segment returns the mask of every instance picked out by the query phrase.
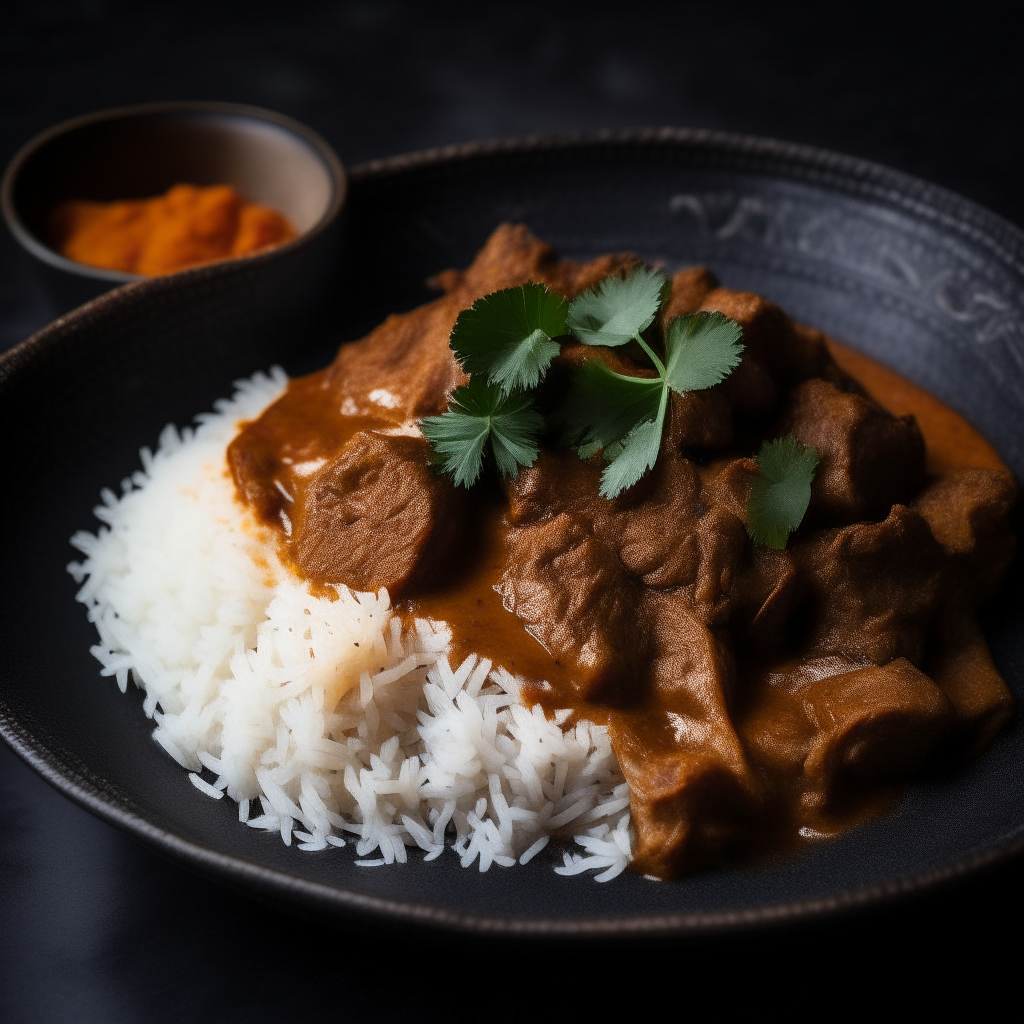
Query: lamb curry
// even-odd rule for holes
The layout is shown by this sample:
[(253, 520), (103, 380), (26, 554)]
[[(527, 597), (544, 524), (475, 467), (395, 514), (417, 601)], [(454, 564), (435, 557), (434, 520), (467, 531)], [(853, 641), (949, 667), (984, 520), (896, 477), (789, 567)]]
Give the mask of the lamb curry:
[[(661, 318), (717, 310), (743, 326), (744, 357), (727, 380), (704, 391), (672, 396), (661, 453), (653, 471), (612, 500), (599, 494), (600, 458), (549, 448), (513, 479), (494, 478), (468, 492), (437, 472), (416, 422), (444, 411), (450, 392), (467, 379), (447, 343), (458, 313), (486, 293), (533, 280), (568, 298), (637, 262), (633, 255), (608, 255), (584, 264), (563, 261), (521, 226), (498, 228), (468, 270), (438, 274), (441, 298), (388, 319), (361, 341), (344, 345), (328, 369), (291, 382), (284, 396), (239, 432), (228, 452), (239, 497), (275, 532), (289, 561), (315, 588), (338, 583), (366, 592), (385, 587), (405, 614), (449, 621), (456, 655), (475, 651), (526, 681), (522, 699), (606, 725), (630, 792), (637, 871), (669, 879), (708, 864), (834, 834), (884, 804), (891, 785), (959, 752), (977, 750), (1008, 722), (1014, 704), (978, 626), (977, 609), (992, 595), (1015, 552), (1011, 520), (1018, 485), (987, 443), (961, 418), (902, 378), (793, 321), (767, 299), (723, 288), (701, 267), (677, 272)], [(821, 456), (806, 517), (784, 551), (753, 544), (743, 526), (757, 445), (786, 431)], [(543, 387), (550, 397), (585, 358), (603, 358), (626, 376), (646, 373), (628, 351), (565, 343)]]

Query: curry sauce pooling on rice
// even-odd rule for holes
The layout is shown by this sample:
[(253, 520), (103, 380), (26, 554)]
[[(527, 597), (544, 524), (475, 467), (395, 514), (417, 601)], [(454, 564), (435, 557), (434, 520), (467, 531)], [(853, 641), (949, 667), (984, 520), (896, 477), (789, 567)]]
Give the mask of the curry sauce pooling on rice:
[[(962, 418), (901, 378), (795, 322), (765, 298), (719, 287), (711, 273), (698, 267), (676, 273), (659, 322), (700, 310), (721, 312), (743, 326), (743, 360), (721, 385), (672, 397), (661, 453), (652, 472), (611, 500), (600, 496), (601, 456), (583, 461), (573, 449), (547, 451), (510, 481), (494, 477), (471, 491), (457, 488), (434, 468), (418, 420), (444, 412), (451, 391), (467, 380), (448, 343), (458, 313), (487, 293), (532, 281), (570, 298), (611, 274), (626, 273), (638, 262), (631, 254), (610, 255), (582, 264), (562, 260), (521, 226), (498, 228), (469, 268), (437, 275), (445, 295), (406, 314), (393, 315), (361, 341), (345, 345), (326, 370), (291, 382), (284, 396), (241, 430), (228, 449), (229, 464), (241, 499), (277, 533), (284, 556), (315, 588), (340, 583), (362, 592), (385, 588), (406, 613), (450, 622), (455, 652), (478, 652), (526, 681), (526, 701), (605, 725), (629, 787), (637, 870), (667, 879), (720, 860), (832, 835), (884, 805), (891, 786), (939, 761), (979, 750), (1012, 716), (1014, 700), (994, 664), (977, 621), (977, 609), (992, 595), (1015, 552), (1011, 518), (1018, 485), (991, 448)], [(784, 551), (753, 544), (744, 527), (755, 453), (761, 441), (786, 432), (820, 457), (807, 515)], [(629, 352), (565, 343), (543, 387), (548, 400), (565, 388), (569, 373), (587, 358), (604, 359), (626, 376), (649, 373)]]

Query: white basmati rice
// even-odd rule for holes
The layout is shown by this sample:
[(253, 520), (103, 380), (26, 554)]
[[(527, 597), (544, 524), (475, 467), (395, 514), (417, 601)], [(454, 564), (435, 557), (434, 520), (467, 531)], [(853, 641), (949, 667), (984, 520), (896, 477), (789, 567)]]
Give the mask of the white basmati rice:
[(238, 383), (235, 395), (187, 429), (164, 428), (157, 451), (141, 450), (142, 469), (121, 483), (121, 497), (105, 489), (96, 514), (103, 525), (96, 535), (80, 531), (71, 540), (85, 559), (68, 566), (100, 637), (92, 652), (124, 693), (130, 675), (145, 692), (144, 710), (156, 723), (153, 735), (205, 796), (236, 800), (240, 821), (314, 852), (355, 842), (356, 863), (368, 867), (406, 861), (408, 848), (418, 847), (429, 861), (452, 848), (464, 867), (525, 864), (542, 850), (552, 835), (573, 836), (586, 854), (564, 852), (559, 874), (596, 870), (599, 882), (616, 877), (632, 859), (628, 793), (604, 729), (584, 722), (563, 730), (566, 712), (549, 721), (540, 708), (520, 705), (518, 680), (472, 655), (454, 670), (448, 662), (450, 632), (447, 624), (418, 620), (406, 629), (391, 609), (387, 591), (363, 595), (338, 586), (336, 600), (317, 597), (279, 561), (274, 540), (237, 501), (224, 454), (241, 421), (253, 418), (282, 392), (287, 378), (277, 369)]

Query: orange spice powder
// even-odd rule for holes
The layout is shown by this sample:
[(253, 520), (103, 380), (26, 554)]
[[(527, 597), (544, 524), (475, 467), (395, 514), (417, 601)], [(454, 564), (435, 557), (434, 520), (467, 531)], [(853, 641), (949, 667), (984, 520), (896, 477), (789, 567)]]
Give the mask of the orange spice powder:
[(106, 202), (68, 200), (53, 209), (50, 224), (50, 242), (61, 254), (82, 264), (152, 276), (160, 275), (219, 260), (242, 256), (284, 243), (296, 237), (296, 231), (283, 215), (265, 206), (244, 201), (230, 185), (198, 186), (178, 183), (161, 196), (146, 199)]

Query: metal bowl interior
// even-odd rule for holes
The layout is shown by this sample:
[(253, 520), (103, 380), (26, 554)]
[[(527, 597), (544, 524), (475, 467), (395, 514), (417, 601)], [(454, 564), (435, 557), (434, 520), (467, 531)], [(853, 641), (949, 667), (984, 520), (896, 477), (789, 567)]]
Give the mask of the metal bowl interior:
[[(277, 362), (297, 374), (329, 361), (337, 344), (359, 336), (389, 313), (429, 299), (426, 277), (445, 267), (466, 265), (497, 222), (522, 221), (569, 257), (586, 258), (611, 250), (631, 250), (668, 266), (707, 263), (728, 286), (761, 291), (798, 317), (886, 362), (958, 409), (986, 433), (1016, 474), (1023, 475), (1024, 235), (995, 216), (935, 187), (861, 161), (765, 140), (668, 130), (463, 147), (364, 165), (353, 172), (348, 243), (327, 315), (297, 331), (295, 296), (266, 290), (258, 262), (216, 266), (119, 290), (61, 319), (0, 360), (0, 430), (16, 439), (6, 470), (18, 493), (0, 512), (6, 586), (1, 594), (0, 731), (16, 751), (65, 794), (157, 849), (262, 899), (342, 925), (421, 926), (500, 935), (567, 936), (691, 933), (825, 914), (927, 888), (1018, 853), (1024, 842), (1024, 733), (1008, 730), (979, 759), (909, 785), (893, 812), (787, 859), (708, 871), (671, 885), (625, 875), (606, 885), (556, 875), (543, 855), (523, 868), (463, 871), (454, 856), (373, 870), (356, 867), (348, 850), (309, 855), (239, 825), (229, 802), (205, 800), (151, 738), (138, 693), (122, 696), (89, 656), (92, 634), (65, 570), (73, 531), (94, 525), (90, 511), (102, 486), (114, 485), (136, 467), (140, 445), (153, 443), (165, 422), (185, 423), (231, 389), (231, 381)], [(1024, 696), (1024, 590), (1017, 567), (984, 623), (997, 663), (1019, 697)]]

